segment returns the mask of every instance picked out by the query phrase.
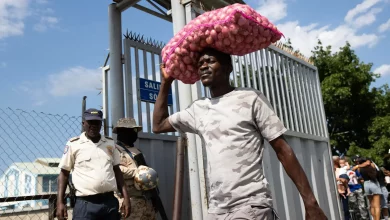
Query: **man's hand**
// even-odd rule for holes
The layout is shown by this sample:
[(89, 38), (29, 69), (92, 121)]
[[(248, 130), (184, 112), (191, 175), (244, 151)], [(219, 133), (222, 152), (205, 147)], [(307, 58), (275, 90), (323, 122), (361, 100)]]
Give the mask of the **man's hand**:
[(56, 211), (56, 215), (59, 220), (63, 220), (68, 218), (66, 205), (61, 202), (60, 202), (58, 203), (57, 204)]
[(125, 218), (128, 218), (130, 216), (131, 212), (131, 207), (130, 200), (125, 198), (123, 201), (123, 203), (121, 209), (122, 216)]
[(162, 84), (163, 82), (166, 83), (172, 83), (174, 80), (174, 78), (168, 75), (165, 70), (165, 64), (160, 64), (160, 70), (162, 78), (161, 80)]
[(305, 204), (305, 208), (306, 212), (305, 217), (306, 220), (327, 220), (327, 218), (323, 211), (321, 209), (316, 201), (312, 202)]

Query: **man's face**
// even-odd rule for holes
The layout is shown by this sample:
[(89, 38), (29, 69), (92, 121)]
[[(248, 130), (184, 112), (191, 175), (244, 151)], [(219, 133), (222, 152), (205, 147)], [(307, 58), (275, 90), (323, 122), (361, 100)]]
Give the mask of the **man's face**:
[(117, 130), (117, 140), (118, 140), (126, 144), (133, 144), (138, 138), (138, 134), (136, 130), (137, 129), (131, 128), (120, 128), (118, 129)]
[(206, 53), (201, 56), (198, 62), (198, 74), (200, 75), (200, 79), (202, 83), (205, 87), (211, 87), (218, 84), (220, 82), (226, 78), (228, 74), (223, 72), (222, 69), (223, 69), (221, 65), (222, 65), (215, 54), (206, 52)]
[(98, 137), (100, 135), (100, 131), (102, 126), (102, 121), (98, 120), (90, 120), (86, 121), (83, 121), (83, 126), (84, 130), (86, 133), (88, 137)]

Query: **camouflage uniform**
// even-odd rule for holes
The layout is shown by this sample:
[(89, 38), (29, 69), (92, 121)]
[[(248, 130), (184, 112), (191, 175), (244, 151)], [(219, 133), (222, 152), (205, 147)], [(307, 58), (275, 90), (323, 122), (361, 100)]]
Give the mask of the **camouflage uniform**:
[(354, 191), (348, 196), (349, 202), (349, 209), (354, 211), (357, 218), (357, 219), (362, 220), (369, 219), (368, 216), (368, 211), (365, 200), (365, 199), (362, 188)]
[[(131, 157), (124, 150), (119, 147), (117, 147), (120, 153), (120, 168), (122, 172), (130, 199), (131, 205), (131, 215), (125, 219), (138, 220), (156, 220), (156, 213), (153, 206), (151, 201), (146, 199), (142, 196), (142, 192), (136, 189), (134, 185), (134, 177), (136, 173), (137, 167), (135, 163)], [(128, 148), (133, 155), (134, 156), (140, 153), (140, 151), (134, 147), (130, 147), (132, 148)], [(123, 199), (119, 194), (114, 195), (118, 198), (119, 202), (119, 207), (122, 207)]]

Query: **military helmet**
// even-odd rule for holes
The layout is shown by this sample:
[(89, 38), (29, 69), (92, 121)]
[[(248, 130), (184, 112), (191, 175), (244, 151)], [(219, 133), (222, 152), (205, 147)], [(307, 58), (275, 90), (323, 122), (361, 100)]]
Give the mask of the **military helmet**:
[(145, 191), (148, 190), (155, 189), (153, 188), (157, 187), (159, 180), (157, 172), (153, 169), (149, 167), (140, 165), (136, 171), (134, 179), (134, 184), (136, 188), (136, 189)]

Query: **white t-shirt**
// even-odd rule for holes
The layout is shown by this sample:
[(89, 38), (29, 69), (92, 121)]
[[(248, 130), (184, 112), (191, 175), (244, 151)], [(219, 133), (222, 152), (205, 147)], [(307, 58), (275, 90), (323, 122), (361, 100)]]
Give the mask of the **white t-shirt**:
[(244, 205), (254, 205), (272, 207), (272, 200), (267, 181), (263, 175), (262, 159), (264, 148), (264, 140), (271, 141), (283, 134), (287, 130), (273, 110), (271, 104), (260, 91), (249, 88), (236, 88), (235, 90), (220, 97), (212, 98), (203, 98), (194, 102), (186, 109), (170, 116), (168, 120), (177, 131), (195, 133), (200, 136), (206, 149), (207, 158), (206, 175), (209, 205), (209, 213), (224, 213)]

